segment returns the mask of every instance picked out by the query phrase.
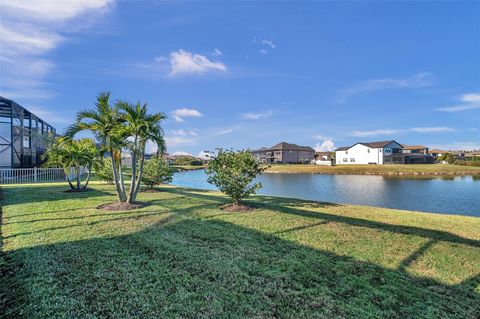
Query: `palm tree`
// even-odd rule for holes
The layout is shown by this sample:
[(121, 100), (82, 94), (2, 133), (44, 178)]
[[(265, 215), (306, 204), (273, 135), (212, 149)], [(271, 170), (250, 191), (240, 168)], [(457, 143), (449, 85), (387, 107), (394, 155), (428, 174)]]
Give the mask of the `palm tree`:
[[(71, 189), (75, 189), (78, 191), (84, 190), (88, 185), (92, 168), (99, 158), (99, 153), (93, 140), (87, 138), (78, 140), (74, 140), (69, 138), (56, 138), (51, 144), (44, 156), (47, 166), (61, 166), (64, 170), (66, 179)], [(88, 171), (86, 180), (83, 186), (81, 184), (81, 167), (85, 167)], [(76, 188), (73, 184), (69, 177), (72, 169), (74, 169), (76, 177)]]
[(99, 142), (109, 150), (112, 157), (112, 167), (118, 200), (122, 202), (126, 201), (125, 191), (123, 181), (123, 175), (121, 171), (122, 164), (121, 161), (121, 150), (124, 145), (125, 135), (124, 125), (122, 124), (124, 121), (117, 107), (112, 107), (109, 101), (110, 97), (110, 93), (101, 93), (97, 96), (97, 100), (95, 105), (95, 109), (87, 110), (83, 110), (77, 113), (76, 123), (70, 126), (67, 130), (66, 135), (72, 137), (80, 131), (91, 131)]
[(132, 155), (132, 173), (130, 187), (127, 197), (127, 202), (131, 203), (135, 202), (141, 182), (145, 158), (145, 150), (147, 141), (151, 141), (157, 144), (158, 149), (164, 150), (165, 144), (163, 136), (163, 132), (160, 126), (160, 122), (166, 118), (165, 114), (161, 113), (148, 114), (148, 105), (138, 102), (134, 105), (120, 100), (116, 105), (118, 109), (122, 111), (123, 118), (125, 122), (126, 135), (131, 139), (128, 144)]

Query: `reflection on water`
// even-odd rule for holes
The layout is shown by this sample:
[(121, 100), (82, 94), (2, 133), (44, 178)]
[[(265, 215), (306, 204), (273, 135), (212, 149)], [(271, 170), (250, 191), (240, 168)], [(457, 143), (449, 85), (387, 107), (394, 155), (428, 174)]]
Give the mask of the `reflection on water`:
[[(375, 206), (411, 210), (465, 215), (480, 216), (480, 176), (403, 177), (393, 176), (347, 175), (292, 174), (262, 174), (257, 179), (263, 186), (259, 193), (260, 194), (288, 197), (329, 202)], [(180, 186), (205, 189), (216, 189), (207, 182), (207, 178), (203, 170), (175, 173), (172, 184)]]

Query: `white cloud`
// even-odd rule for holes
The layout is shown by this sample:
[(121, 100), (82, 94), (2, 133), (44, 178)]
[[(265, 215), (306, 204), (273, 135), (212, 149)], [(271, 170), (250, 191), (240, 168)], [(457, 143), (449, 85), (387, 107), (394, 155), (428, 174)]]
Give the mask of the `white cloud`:
[(191, 153), (183, 151), (177, 151), (175, 152), (171, 155), (176, 156), (190, 156), (194, 157), (193, 156)]
[(220, 50), (216, 48), (215, 48), (212, 53), (211, 55), (216, 56), (222, 56), (223, 54), (224, 53)]
[(198, 133), (196, 131), (192, 130), (186, 130), (181, 129), (177, 130), (171, 130), (171, 134), (173, 135), (182, 136), (198, 136)]
[(447, 127), (415, 127), (417, 128), (395, 129), (380, 129), (376, 130), (358, 131), (354, 131), (350, 136), (359, 137), (379, 136), (390, 135), (396, 135), (408, 133), (437, 133), (454, 132), (455, 129)]
[(417, 128), (412, 128), (409, 130), (413, 132), (426, 133), (445, 132), (454, 132), (455, 130), (455, 129), (447, 127), (421, 127)]
[(10, 98), (48, 98), (55, 94), (53, 93), (44, 79), (54, 67), (54, 63), (44, 56), (61, 44), (68, 40), (68, 35), (74, 32), (85, 25), (87, 20), (98, 14), (103, 13), (111, 7), (112, 0), (71, 0), (67, 2), (52, 0), (33, 1), (25, 0), (0, 1), (1, 18), (0, 23), (0, 47), (2, 51), (0, 59), (1, 79), (0, 94)]
[(182, 119), (185, 117), (200, 117), (204, 116), (197, 110), (195, 109), (181, 108), (175, 110), (171, 113), (176, 122), (181, 122), (185, 121)]
[(354, 131), (351, 135), (355, 137), (364, 137), (382, 135), (388, 135), (395, 134), (399, 132), (398, 130), (390, 130), (381, 129), (377, 130), (359, 131)]
[(313, 139), (318, 140), (325, 140), (330, 139), (329, 137), (319, 134), (316, 135), (315, 136), (314, 134)]
[(344, 93), (348, 95), (360, 93), (380, 90), (394, 88), (418, 88), (427, 87), (432, 85), (435, 79), (435, 75), (430, 72), (422, 72), (407, 78), (391, 78), (375, 79), (361, 82), (345, 90)]
[(273, 111), (268, 111), (266, 112), (257, 112), (259, 113), (250, 112), (244, 113), (240, 115), (240, 119), (247, 120), (258, 120), (264, 118), (269, 118), (273, 116)]
[(195, 54), (181, 49), (171, 53), (170, 56), (170, 63), (171, 69), (169, 75), (173, 77), (174, 76), (184, 75), (191, 74), (202, 74), (213, 71), (217, 71), (221, 72), (227, 70), (226, 66), (221, 62), (217, 61), (217, 62), (210, 61), (205, 55)]
[(480, 109), (480, 93), (468, 93), (470, 94), (465, 94), (460, 97), (460, 100), (462, 103), (456, 105), (445, 107), (440, 108), (436, 109), (439, 111), (448, 112), (457, 112), (469, 110)]
[(260, 53), (265, 55), (269, 53), (269, 50), (272, 50), (276, 48), (276, 45), (274, 41), (272, 40), (263, 39), (255, 37), (253, 38), (253, 42), (261, 47), (259, 50)]
[(328, 140), (325, 140), (321, 143), (317, 143), (314, 148), (316, 152), (317, 151), (321, 152), (330, 151), (328, 152), (333, 151), (336, 149), (334, 142), (330, 139), (326, 139)]
[(268, 46), (273, 49), (273, 48), (277, 48), (276, 47), (275, 43), (271, 40), (261, 40), (261, 43)]

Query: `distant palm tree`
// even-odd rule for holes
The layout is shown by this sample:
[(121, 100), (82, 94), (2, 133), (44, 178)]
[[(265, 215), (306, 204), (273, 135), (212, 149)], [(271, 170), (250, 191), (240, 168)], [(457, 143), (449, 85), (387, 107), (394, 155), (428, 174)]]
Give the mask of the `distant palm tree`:
[(76, 119), (76, 123), (72, 125), (67, 129), (66, 136), (72, 137), (79, 132), (87, 130), (92, 132), (100, 144), (110, 151), (112, 159), (112, 166), (114, 181), (116, 188), (118, 200), (122, 202), (126, 201), (125, 191), (123, 181), (123, 174), (121, 174), (121, 150), (124, 145), (125, 135), (125, 130), (123, 124), (123, 118), (117, 107), (112, 107), (109, 101), (110, 97), (110, 93), (101, 93), (97, 96), (97, 100), (95, 105), (95, 109), (78, 111)]
[(139, 101), (134, 105), (127, 102), (120, 101), (116, 105), (119, 110), (123, 111), (122, 115), (125, 122), (126, 134), (130, 139), (127, 144), (131, 152), (132, 158), (132, 173), (130, 187), (127, 197), (127, 202), (131, 203), (135, 202), (141, 182), (145, 158), (145, 150), (147, 141), (153, 141), (157, 146), (157, 152), (162, 152), (165, 148), (165, 142), (163, 136), (163, 131), (160, 126), (160, 122), (166, 118), (165, 114), (161, 113), (148, 114), (148, 106), (146, 103), (142, 105)]

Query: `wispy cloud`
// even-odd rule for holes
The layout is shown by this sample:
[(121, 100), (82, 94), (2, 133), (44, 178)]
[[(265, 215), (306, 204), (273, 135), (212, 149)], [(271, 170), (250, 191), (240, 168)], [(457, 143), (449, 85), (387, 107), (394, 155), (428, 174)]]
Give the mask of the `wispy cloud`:
[(416, 128), (396, 129), (382, 129), (362, 131), (356, 131), (352, 132), (351, 136), (358, 137), (380, 136), (391, 135), (396, 135), (410, 133), (437, 133), (454, 132), (455, 129), (447, 127), (414, 127)]
[(406, 78), (389, 78), (375, 79), (362, 82), (358, 83), (347, 89), (342, 92), (346, 95), (351, 95), (365, 92), (369, 92), (387, 89), (402, 88), (418, 88), (427, 87), (432, 85), (435, 79), (435, 75), (430, 72), (422, 72)]
[(468, 93), (470, 94), (465, 94), (460, 97), (460, 99), (461, 103), (456, 105), (445, 107), (440, 108), (436, 109), (439, 111), (446, 112), (457, 112), (478, 109), (480, 109), (480, 93)]
[(204, 115), (195, 109), (184, 108), (180, 108), (175, 110), (171, 113), (176, 122), (183, 122), (185, 117), (201, 117)]
[(171, 134), (173, 135), (182, 136), (198, 136), (198, 133), (194, 130), (186, 130), (180, 129), (178, 130), (171, 130)]
[(54, 0), (30, 1), (12, 0), (0, 2), (0, 11), (2, 15), (0, 22), (0, 46), (2, 50), (2, 55), (0, 59), (0, 67), (2, 71), (2, 79), (0, 87), (0, 94), (13, 98), (49, 98), (55, 94), (45, 79), (48, 74), (54, 69), (55, 65), (46, 55), (68, 39), (69, 35), (80, 30), (87, 20), (91, 21), (91, 16), (102, 14), (109, 10), (113, 1), (109, 0), (72, 0), (67, 3)]
[(250, 112), (244, 113), (240, 115), (240, 119), (247, 120), (257, 120), (262, 119), (269, 118), (273, 116), (273, 111), (269, 110), (271, 111), (261, 112)]
[(253, 43), (254, 43), (260, 46), (259, 52), (262, 54), (267, 54), (272, 50), (276, 48), (276, 45), (274, 41), (255, 37), (253, 39)]
[(223, 54), (223, 52), (217, 48), (215, 48), (211, 54), (213, 56), (222, 56)]
[(443, 144), (435, 144), (430, 146), (430, 148), (434, 149), (451, 150), (460, 150), (467, 151), (480, 150), (480, 143), (478, 142), (469, 142), (457, 141), (459, 142), (455, 142)]
[[(169, 57), (170, 69), (169, 76), (172, 77), (184, 75), (204, 74), (205, 73), (214, 71), (219, 72), (223, 72), (228, 70), (225, 64), (219, 61), (212, 61), (208, 59), (205, 55), (197, 54), (192, 53), (185, 50), (180, 49), (180, 50), (172, 52)], [(165, 61), (165, 58), (161, 57), (156, 59), (159, 63)]]
[(316, 134), (318, 135), (314, 135), (312, 138), (316, 140), (324, 140), (331, 139), (330, 137), (320, 134)]

